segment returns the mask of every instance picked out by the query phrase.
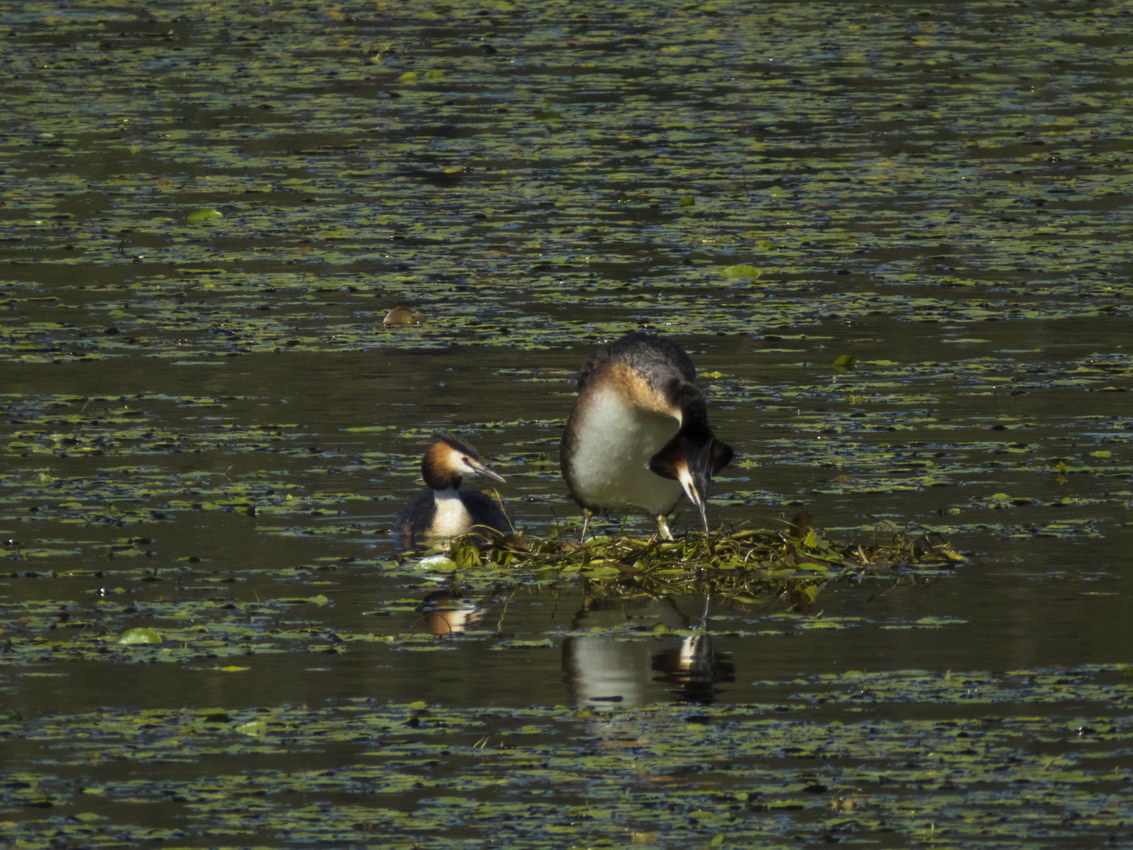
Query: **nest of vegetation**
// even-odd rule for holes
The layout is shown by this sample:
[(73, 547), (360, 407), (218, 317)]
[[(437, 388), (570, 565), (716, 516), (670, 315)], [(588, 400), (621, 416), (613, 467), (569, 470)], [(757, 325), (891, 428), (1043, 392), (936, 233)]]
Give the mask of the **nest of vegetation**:
[(669, 595), (694, 593), (754, 599), (787, 594), (803, 604), (821, 586), (836, 580), (860, 580), (870, 576), (916, 580), (934, 579), (951, 572), (963, 559), (935, 529), (904, 530), (884, 521), (869, 533), (869, 542), (836, 542), (825, 537), (804, 512), (777, 531), (749, 529), (709, 533), (691, 532), (674, 540), (620, 536), (599, 536), (580, 542), (577, 527), (555, 528), (545, 540), (522, 535), (491, 536), (469, 535), (451, 542), (446, 551), (458, 569), (493, 568), (555, 574), (559, 580), (581, 579), (604, 596)]

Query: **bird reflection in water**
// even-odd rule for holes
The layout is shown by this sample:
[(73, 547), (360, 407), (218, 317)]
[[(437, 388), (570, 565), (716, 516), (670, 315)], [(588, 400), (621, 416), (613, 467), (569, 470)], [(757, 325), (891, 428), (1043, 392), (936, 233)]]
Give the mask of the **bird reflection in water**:
[(652, 670), (662, 674), (654, 679), (679, 686), (673, 691), (683, 703), (708, 704), (715, 701), (717, 682), (734, 682), (734, 664), (715, 651), (711, 635), (705, 632), (698, 633), (683, 637), (679, 647), (664, 650), (654, 655)]
[[(708, 606), (695, 625), (669, 598), (648, 600), (644, 603), (620, 601), (590, 602), (575, 617), (573, 628), (581, 630), (602, 630), (597, 634), (569, 637), (563, 644), (563, 671), (570, 699), (578, 706), (638, 707), (650, 703), (651, 682), (663, 682), (677, 685), (673, 692), (679, 702), (705, 704), (714, 702), (718, 683), (734, 681), (734, 665), (714, 649), (711, 635), (704, 629)], [(692, 635), (668, 635), (661, 638), (662, 649), (657, 650), (658, 642), (651, 635), (658, 624), (674, 630), (697, 629)]]
[(426, 596), (417, 610), (423, 615), (424, 622), (431, 633), (440, 637), (451, 637), (459, 634), (481, 622), (487, 609), (481, 601), (464, 597), (447, 590), (438, 590)]

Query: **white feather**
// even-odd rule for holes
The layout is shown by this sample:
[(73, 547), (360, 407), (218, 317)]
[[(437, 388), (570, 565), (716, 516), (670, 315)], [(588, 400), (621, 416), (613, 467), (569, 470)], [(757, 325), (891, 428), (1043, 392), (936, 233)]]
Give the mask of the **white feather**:
[(432, 536), (445, 537), (456, 536), (467, 532), (472, 520), (468, 511), (461, 498), (459, 491), (455, 488), (449, 488), (444, 490), (438, 490), (433, 493), (436, 508), (436, 512), (432, 529)]
[(582, 413), (582, 419), (576, 422), (577, 432), (573, 456), (569, 459), (577, 492), (589, 503), (609, 508), (635, 508), (655, 517), (669, 512), (682, 495), (681, 485), (676, 481), (659, 476), (648, 468), (649, 459), (677, 433), (679, 425), (677, 418), (656, 414), (630, 405), (613, 389), (596, 388)]

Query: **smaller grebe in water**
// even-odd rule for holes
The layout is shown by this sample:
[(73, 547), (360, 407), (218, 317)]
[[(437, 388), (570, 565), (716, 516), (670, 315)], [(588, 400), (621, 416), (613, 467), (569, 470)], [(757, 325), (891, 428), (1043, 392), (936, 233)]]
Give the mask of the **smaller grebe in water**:
[(392, 533), (398, 537), (402, 546), (407, 548), (423, 541), (434, 541), (461, 535), (480, 527), (506, 534), (512, 529), (511, 524), (498, 502), (481, 492), (459, 490), (462, 477), (483, 477), (504, 483), (504, 478), (490, 469), (473, 446), (447, 432), (439, 431), (434, 434), (434, 442), (425, 453), (421, 465), (422, 476), (429, 490), (399, 512), (393, 520)]

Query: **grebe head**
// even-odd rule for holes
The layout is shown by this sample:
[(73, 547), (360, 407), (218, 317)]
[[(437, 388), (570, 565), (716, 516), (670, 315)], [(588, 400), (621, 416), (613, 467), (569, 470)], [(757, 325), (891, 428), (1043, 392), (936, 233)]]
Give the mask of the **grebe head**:
[(428, 487), (433, 490), (442, 490), (458, 487), (463, 477), (483, 477), (504, 483), (504, 478), (490, 469), (474, 447), (469, 443), (447, 432), (437, 430), (434, 434), (434, 442), (427, 451), (422, 461), (422, 475)]
[(649, 467), (656, 475), (676, 480), (688, 498), (697, 507), (705, 532), (709, 531), (706, 512), (708, 489), (712, 477), (729, 464), (735, 455), (732, 447), (716, 438), (708, 425), (704, 397), (695, 386), (689, 385), (691, 389), (681, 392), (682, 422), (677, 434), (658, 452), (650, 459)]

